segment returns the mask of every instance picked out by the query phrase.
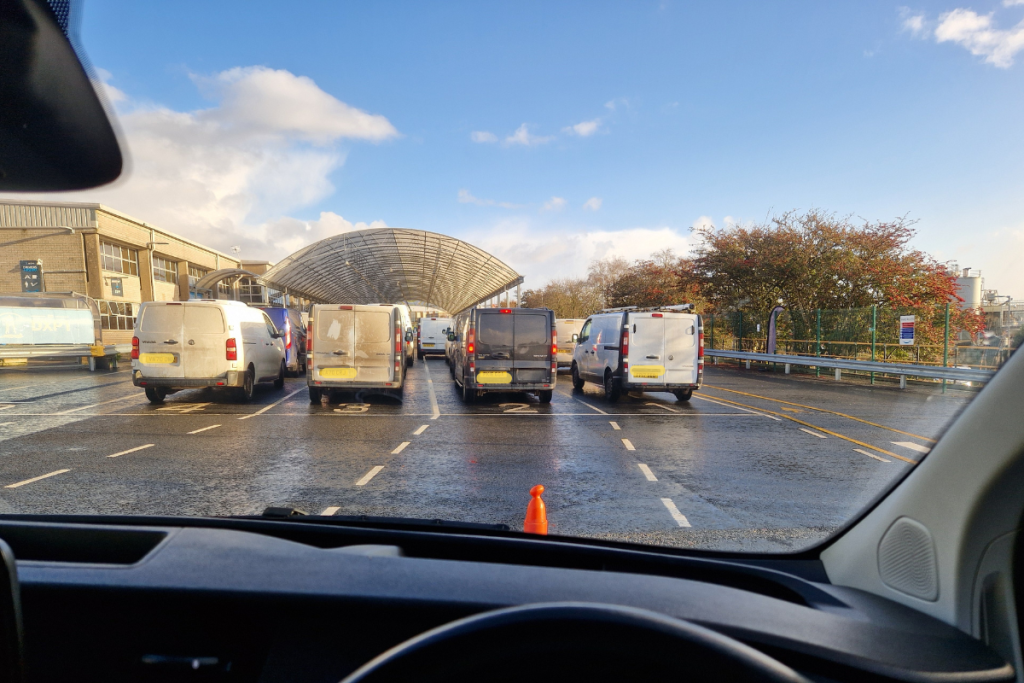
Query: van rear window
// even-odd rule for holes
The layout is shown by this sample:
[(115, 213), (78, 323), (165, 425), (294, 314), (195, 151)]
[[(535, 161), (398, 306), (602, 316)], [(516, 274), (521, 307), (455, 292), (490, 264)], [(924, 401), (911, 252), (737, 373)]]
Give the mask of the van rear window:
[(545, 358), (550, 355), (551, 341), (551, 326), (549, 316), (540, 314), (521, 314), (515, 316), (515, 355), (518, 360), (536, 360), (540, 358)]
[(184, 306), (184, 325), (187, 330), (208, 334), (218, 334), (226, 332), (222, 311), (218, 307), (199, 305), (201, 306)]
[(513, 344), (513, 318), (518, 317), (513, 315), (493, 313), (494, 314), (480, 314), (477, 323), (477, 343), (482, 346), (511, 348)]
[(385, 342), (391, 340), (391, 317), (390, 312), (358, 312), (355, 317), (355, 339), (357, 344)]
[(157, 333), (168, 332), (180, 333), (182, 327), (183, 311), (185, 307), (180, 305), (169, 306), (163, 305), (148, 306), (144, 309), (140, 329), (143, 332)]

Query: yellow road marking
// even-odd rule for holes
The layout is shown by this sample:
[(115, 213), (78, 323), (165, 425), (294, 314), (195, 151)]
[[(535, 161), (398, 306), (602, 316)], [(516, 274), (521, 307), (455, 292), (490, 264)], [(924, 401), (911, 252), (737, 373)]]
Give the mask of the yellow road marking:
[(843, 413), (815, 407), (762, 396), (740, 391), (718, 387), (714, 387), (707, 385), (703, 385), (702, 388), (707, 388), (739, 394), (756, 398), (775, 402), (839, 416), (846, 418), (876, 427), (935, 443), (936, 440), (883, 425), (875, 423)]
[[(911, 464), (918, 464), (918, 461), (910, 459), (889, 451), (821, 427), (798, 419), (789, 415), (782, 413), (776, 413), (765, 409), (755, 408), (762, 412), (776, 415), (783, 418), (805, 426), (850, 442), (855, 444), (884, 454), (898, 459)], [(754, 409), (754, 407), (732, 401), (722, 398), (717, 398), (716, 400), (738, 406), (748, 408)]]

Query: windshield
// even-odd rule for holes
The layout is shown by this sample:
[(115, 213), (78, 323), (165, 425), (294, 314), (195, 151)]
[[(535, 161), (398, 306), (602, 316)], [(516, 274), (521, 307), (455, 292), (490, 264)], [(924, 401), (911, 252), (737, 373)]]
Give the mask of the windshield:
[(274, 506), (327, 516), (363, 515), (503, 524), (521, 532), (533, 485), (543, 485), (549, 534), (709, 551), (793, 553), (824, 543), (915, 470), (956, 417), (1011, 357), (1024, 339), (1024, 150), (1020, 134), (1023, 4), (993, 1), (975, 8), (950, 0), (915, 7), (862, 3), (810, 6), (660, 2), (497, 6), (471, 3), (145, 3), (95, 0), (74, 7), (72, 34), (115, 121), (131, 168), (117, 183), (87, 191), (0, 195), (0, 503), (5, 514), (257, 515)]

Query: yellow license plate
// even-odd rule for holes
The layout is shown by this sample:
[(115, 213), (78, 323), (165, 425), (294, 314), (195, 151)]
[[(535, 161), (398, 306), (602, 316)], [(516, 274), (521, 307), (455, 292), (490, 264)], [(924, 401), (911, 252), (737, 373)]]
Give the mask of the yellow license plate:
[(512, 375), (507, 372), (481, 372), (477, 374), (477, 383), (484, 384), (511, 384), (512, 380)]
[(557, 353), (568, 354), (572, 354), (574, 350), (575, 349), (569, 348), (559, 348)]
[(633, 366), (630, 371), (634, 378), (651, 379), (659, 378), (665, 374), (665, 370), (664, 366), (656, 365), (646, 365), (642, 366)]
[(320, 377), (340, 379), (352, 379), (356, 377), (357, 373), (356, 368), (347, 367), (343, 367), (339, 368), (324, 368), (319, 370)]
[(176, 356), (172, 353), (142, 353), (139, 357), (139, 361), (144, 364), (174, 364), (176, 361)]
[(434, 343), (424, 343), (421, 345), (425, 348), (429, 347), (432, 348), (435, 346)]

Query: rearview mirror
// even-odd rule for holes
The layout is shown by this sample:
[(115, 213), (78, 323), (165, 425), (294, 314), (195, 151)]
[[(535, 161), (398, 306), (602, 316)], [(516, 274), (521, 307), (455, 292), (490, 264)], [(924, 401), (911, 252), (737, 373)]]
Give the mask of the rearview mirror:
[(409, 342), (414, 340), (414, 336), (412, 331), (410, 330), (405, 332), (405, 341)]
[(578, 340), (578, 334), (574, 333), (571, 337), (571, 342), (576, 343)]

